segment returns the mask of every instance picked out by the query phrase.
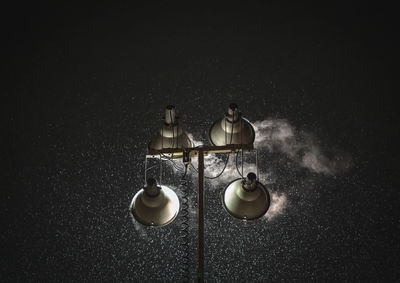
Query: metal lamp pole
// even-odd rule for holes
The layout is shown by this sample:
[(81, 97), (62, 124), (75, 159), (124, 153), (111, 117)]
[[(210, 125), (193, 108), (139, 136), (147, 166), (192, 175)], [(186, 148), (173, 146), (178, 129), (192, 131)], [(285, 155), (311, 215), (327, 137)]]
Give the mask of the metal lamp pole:
[(217, 146), (205, 146), (181, 149), (173, 148), (168, 148), (160, 150), (149, 150), (149, 155), (148, 153), (147, 158), (157, 158), (163, 155), (168, 155), (174, 158), (179, 158), (184, 156), (184, 153), (189, 155), (189, 158), (194, 157), (198, 157), (198, 282), (204, 282), (204, 156), (211, 153), (227, 153), (240, 152), (244, 150), (253, 150), (253, 144), (231, 144), (233, 145)]
[(200, 149), (198, 152), (198, 186), (199, 184), (198, 191), (198, 281), (202, 283), (204, 280), (204, 152)]

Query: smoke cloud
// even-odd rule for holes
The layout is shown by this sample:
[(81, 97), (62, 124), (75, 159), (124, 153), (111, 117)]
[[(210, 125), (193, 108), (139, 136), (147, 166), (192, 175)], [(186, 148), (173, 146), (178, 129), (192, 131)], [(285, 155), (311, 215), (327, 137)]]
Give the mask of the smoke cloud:
[(263, 216), (268, 220), (270, 220), (283, 213), (285, 209), (287, 206), (287, 197), (285, 193), (279, 192), (270, 192), (271, 202), (270, 201), (270, 206), (267, 213)]
[(328, 154), (324, 154), (315, 137), (311, 134), (297, 131), (286, 119), (267, 119), (262, 121), (258, 121), (253, 124), (256, 134), (256, 138), (254, 144), (256, 148), (263, 150), (267, 150), (270, 152), (280, 152), (290, 159), (296, 161), (300, 166), (308, 169), (314, 172), (329, 175), (334, 175), (348, 170), (351, 166), (351, 158), (343, 154), (332, 152), (328, 158)]

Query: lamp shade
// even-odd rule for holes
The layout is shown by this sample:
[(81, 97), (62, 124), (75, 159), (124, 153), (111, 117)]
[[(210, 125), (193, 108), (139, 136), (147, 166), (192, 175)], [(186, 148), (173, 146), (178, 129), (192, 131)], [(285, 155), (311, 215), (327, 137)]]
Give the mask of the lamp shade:
[(135, 219), (140, 223), (147, 226), (163, 226), (172, 222), (178, 214), (180, 205), (179, 200), (175, 192), (166, 186), (158, 186), (155, 179), (151, 178), (147, 180), (147, 186), (135, 194), (130, 207), (131, 212)]
[(222, 198), (223, 205), (229, 214), (236, 218), (243, 220), (251, 220), (256, 219), (264, 215), (268, 210), (270, 203), (270, 197), (268, 191), (261, 183), (256, 180), (256, 175), (253, 173), (249, 173), (245, 179), (237, 179), (231, 182), (226, 188), (223, 193)]
[(178, 123), (179, 117), (176, 116), (176, 111), (174, 105), (168, 105), (165, 110), (164, 124), (156, 135), (152, 139), (148, 146), (149, 150), (158, 150), (170, 148), (187, 148), (192, 147), (193, 143), (188, 136), (182, 129)]
[(247, 119), (243, 118), (241, 112), (240, 113), (236, 104), (232, 103), (229, 107), (224, 117), (214, 122), (212, 126), (209, 131), (209, 136), (210, 140), (213, 145), (220, 146), (232, 144), (251, 144), (254, 142), (255, 136), (254, 128)]

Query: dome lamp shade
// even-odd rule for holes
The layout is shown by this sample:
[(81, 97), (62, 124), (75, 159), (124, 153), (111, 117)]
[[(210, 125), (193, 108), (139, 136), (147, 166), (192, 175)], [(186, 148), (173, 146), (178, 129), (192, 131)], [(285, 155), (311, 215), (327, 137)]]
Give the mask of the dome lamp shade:
[(193, 143), (186, 133), (182, 129), (178, 122), (179, 118), (176, 114), (176, 108), (172, 105), (166, 106), (165, 113), (164, 122), (159, 132), (155, 135), (151, 141), (148, 146), (149, 150), (175, 149), (186, 148), (192, 147)]
[(228, 110), (222, 118), (214, 122), (209, 131), (209, 138), (212, 144), (217, 146), (221, 146), (233, 144), (243, 144), (247, 145), (253, 143), (255, 138), (255, 132), (253, 127), (249, 121), (243, 117), (236, 104), (233, 103), (229, 105)]
[(173, 190), (165, 186), (158, 186), (156, 180), (152, 178), (149, 178), (145, 187), (136, 193), (131, 203), (130, 210), (135, 220), (144, 225), (149, 226), (164, 226), (172, 222), (176, 217), (179, 211), (180, 205), (178, 197)]
[(268, 210), (270, 203), (270, 196), (268, 190), (259, 182), (258, 182), (254, 173), (249, 173), (245, 179), (240, 178), (233, 181), (227, 186), (223, 193), (222, 198), (223, 205), (227, 212), (236, 218), (243, 220), (253, 220), (262, 217)]

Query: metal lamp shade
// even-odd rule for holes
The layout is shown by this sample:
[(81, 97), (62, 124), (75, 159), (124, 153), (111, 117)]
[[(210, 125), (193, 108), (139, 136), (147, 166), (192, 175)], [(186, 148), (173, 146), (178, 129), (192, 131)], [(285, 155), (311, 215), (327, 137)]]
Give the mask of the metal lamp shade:
[(151, 141), (148, 146), (150, 150), (158, 150), (170, 148), (187, 148), (192, 147), (193, 143), (188, 136), (182, 129), (178, 123), (178, 118), (175, 113), (175, 107), (171, 105), (166, 107), (165, 113), (164, 122), (163, 126)]
[(137, 193), (135, 195), (133, 199), (130, 207), (132, 214), (137, 221), (142, 224), (148, 226), (162, 226), (166, 225), (170, 223), (174, 220), (177, 215), (179, 211), (180, 205), (178, 197), (174, 191), (169, 188), (165, 186), (161, 186), (159, 194), (155, 196), (150, 196), (142, 189)]
[(268, 210), (270, 203), (270, 198), (269, 194), (267, 190), (260, 182), (256, 181), (254, 191), (248, 191), (243, 188), (243, 179), (238, 179), (231, 182), (224, 191), (222, 198), (223, 205), (229, 214), (236, 218), (243, 220), (251, 220), (259, 218), (263, 216)]
[(227, 112), (224, 117), (214, 122), (209, 131), (209, 137), (212, 144), (218, 146), (222, 146), (232, 144), (253, 144), (255, 137), (255, 132), (253, 127), (247, 119), (243, 118), (241, 114), (238, 110), (236, 104), (231, 104)]
[(188, 148), (192, 147), (193, 143), (187, 135), (182, 129), (179, 125), (172, 126), (164, 124), (157, 135), (153, 138), (149, 145), (149, 149), (155, 150), (159, 150), (169, 148)]

